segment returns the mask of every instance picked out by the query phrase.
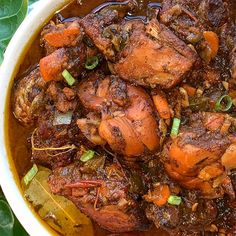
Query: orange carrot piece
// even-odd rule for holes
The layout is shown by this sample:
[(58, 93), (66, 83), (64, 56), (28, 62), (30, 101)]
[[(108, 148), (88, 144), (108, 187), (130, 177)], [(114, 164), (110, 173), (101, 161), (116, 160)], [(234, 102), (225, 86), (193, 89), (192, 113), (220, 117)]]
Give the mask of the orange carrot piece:
[(216, 33), (212, 31), (205, 31), (204, 30), (203, 35), (208, 45), (211, 50), (211, 58), (214, 58), (217, 54), (219, 47), (219, 39)]
[(186, 91), (189, 96), (194, 96), (196, 92), (197, 89), (187, 84), (183, 84), (183, 86), (182, 86)]
[(160, 186), (156, 186), (153, 192), (148, 191), (150, 192), (148, 194), (144, 196), (145, 200), (149, 202), (153, 202), (155, 205), (160, 206), (164, 205), (166, 204), (171, 192), (168, 185), (158, 185)]
[(221, 159), (222, 165), (228, 170), (236, 168), (236, 144), (231, 144), (228, 148), (224, 154)]
[(171, 117), (171, 112), (169, 106), (169, 105), (166, 98), (163, 96), (159, 94), (157, 94), (152, 97), (156, 108), (161, 118), (166, 119), (170, 119)]
[(215, 178), (223, 173), (223, 170), (222, 165), (221, 165), (218, 163), (214, 163), (210, 165), (203, 168), (200, 172), (198, 176), (201, 179), (205, 181), (209, 181), (211, 179)]
[(77, 22), (73, 22), (69, 27), (62, 30), (54, 31), (47, 33), (44, 37), (44, 38), (47, 42), (49, 44), (54, 47), (73, 46), (76, 44), (76, 40), (81, 31), (80, 30), (79, 24)]
[(45, 81), (58, 80), (62, 79), (61, 73), (62, 73), (64, 65), (68, 62), (68, 57), (66, 56), (65, 49), (63, 48), (57, 50), (51, 54), (41, 59), (39, 64), (40, 68), (40, 72), (42, 76)]

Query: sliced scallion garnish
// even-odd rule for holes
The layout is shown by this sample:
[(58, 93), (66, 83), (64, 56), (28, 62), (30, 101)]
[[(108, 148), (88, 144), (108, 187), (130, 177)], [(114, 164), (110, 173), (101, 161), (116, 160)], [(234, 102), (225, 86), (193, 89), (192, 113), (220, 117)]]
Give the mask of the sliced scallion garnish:
[(86, 69), (91, 70), (95, 69), (98, 65), (99, 64), (99, 60), (97, 56), (91, 56), (93, 57), (89, 57), (86, 61), (85, 66)]
[(62, 75), (68, 84), (70, 86), (71, 86), (76, 82), (72, 75), (65, 69), (62, 73)]
[(180, 126), (181, 120), (177, 118), (174, 118), (173, 121), (171, 132), (171, 137), (177, 136), (179, 132), (179, 128)]
[(224, 112), (229, 111), (233, 104), (232, 98), (228, 95), (224, 95), (220, 97), (217, 101), (215, 105), (215, 109), (216, 111), (220, 111)]
[(182, 198), (178, 196), (172, 195), (170, 195), (167, 202), (172, 205), (180, 205), (182, 201)]
[(23, 180), (26, 186), (27, 185), (28, 185), (33, 178), (34, 178), (38, 171), (38, 168), (36, 164), (33, 165), (33, 166), (27, 173), (23, 178)]
[(86, 162), (90, 160), (94, 157), (95, 153), (93, 150), (89, 150), (83, 154), (80, 159), (82, 162)]

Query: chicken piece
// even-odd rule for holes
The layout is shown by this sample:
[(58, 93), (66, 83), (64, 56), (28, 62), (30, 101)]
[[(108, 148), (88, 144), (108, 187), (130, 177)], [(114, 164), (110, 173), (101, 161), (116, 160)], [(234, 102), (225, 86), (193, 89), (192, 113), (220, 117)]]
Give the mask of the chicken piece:
[(74, 158), (76, 157), (76, 153), (78, 148), (74, 145), (74, 135), (77, 135), (79, 131), (75, 124), (71, 125), (53, 125), (53, 118), (56, 114), (44, 114), (44, 118), (41, 118), (38, 128), (34, 130), (31, 137), (32, 155), (31, 159), (37, 164), (50, 168), (54, 168), (67, 165), (71, 163)]
[(166, 89), (171, 88), (181, 81), (183, 77), (191, 70), (197, 58), (197, 54), (182, 41), (171, 32), (168, 28), (163, 25), (158, 23), (154, 18), (146, 27), (142, 22), (134, 21), (130, 31), (130, 37), (126, 44), (125, 48), (121, 52), (119, 56), (120, 58), (118, 62), (114, 66), (114, 72), (123, 79), (142, 85), (154, 87), (158, 85)]
[(98, 128), (100, 124), (100, 117), (95, 113), (90, 112), (87, 116), (86, 118), (78, 119), (77, 121), (77, 125), (86, 138), (96, 145), (105, 145), (106, 143), (107, 142), (103, 139), (101, 137), (98, 132)]
[(126, 22), (127, 21), (122, 21), (117, 11), (109, 9), (107, 9), (96, 14), (90, 14), (82, 19), (81, 24), (85, 32), (104, 55), (108, 59), (114, 63), (112, 72), (123, 79), (142, 85), (151, 86), (161, 85), (164, 88), (170, 88), (177, 84), (192, 68), (197, 58), (196, 52), (189, 47), (177, 37), (167, 28), (154, 19), (146, 26), (142, 21), (135, 20)]
[[(93, 41), (96, 46), (107, 58), (112, 59), (113, 59), (114, 55), (113, 46), (110, 40), (102, 35), (102, 29), (104, 25), (107, 25), (112, 23), (112, 22), (117, 20), (118, 16), (118, 12), (114, 11), (108, 11), (100, 17), (99, 18), (99, 13), (98, 15), (94, 14), (89, 14), (84, 17), (81, 22), (81, 24), (85, 32)], [(102, 18), (103, 20), (99, 19)]]
[(163, 4), (162, 9), (160, 13), (160, 22), (164, 24), (174, 31), (176, 35), (186, 42), (193, 44), (195, 44), (200, 41), (202, 37), (202, 33), (201, 33), (203, 29), (202, 25), (199, 23), (198, 14), (196, 14), (197, 8), (199, 4), (199, 0), (191, 0), (187, 2), (183, 0), (167, 0), (163, 2)]
[(39, 63), (40, 67), (40, 72), (44, 80), (47, 81), (55, 80), (56, 81), (63, 80), (62, 72), (66, 69), (73, 75), (71, 76), (77, 77), (82, 71), (84, 67), (84, 64), (86, 60), (86, 48), (83, 43), (79, 45), (81, 46), (69, 48), (62, 48), (58, 49), (52, 53), (47, 56), (42, 58)]
[(56, 50), (57, 48), (64, 47), (72, 47), (77, 45), (82, 42), (81, 41), (83, 36), (83, 33), (79, 24), (79, 23), (78, 19), (72, 22), (68, 22), (57, 24), (57, 25), (52, 21), (47, 25), (46, 25), (41, 33), (41, 42), (44, 46), (46, 48), (47, 54), (49, 54)]
[(121, 166), (115, 163), (105, 163), (105, 157), (101, 156), (97, 156), (83, 165), (80, 163), (72, 164), (63, 168), (58, 168), (54, 170), (48, 181), (52, 193), (65, 196), (73, 202), (83, 213), (87, 215), (103, 228), (112, 232), (117, 233), (127, 232), (135, 230), (145, 230), (149, 228), (149, 223), (146, 218), (144, 213), (139, 206), (139, 202), (135, 200), (133, 196), (128, 192), (130, 187), (130, 182)]
[[(153, 151), (158, 148), (159, 144), (158, 126), (153, 114), (153, 104), (146, 92), (140, 88), (127, 84), (123, 81), (113, 76), (102, 79), (98, 79), (96, 76), (82, 82), (79, 87), (78, 95), (84, 107), (94, 112), (98, 112), (101, 118), (99, 123), (97, 123), (98, 133), (100, 135), (101, 139), (106, 141), (114, 151), (129, 156), (139, 156), (146, 150)], [(91, 136), (91, 132), (86, 130), (85, 135), (86, 137)], [(78, 120), (77, 123), (82, 130), (81, 124), (85, 121)]]
[(114, 41), (111, 40), (111, 35), (106, 34), (106, 27), (111, 25), (120, 21), (125, 14), (129, 11), (133, 10), (136, 6), (137, 4), (135, 0), (129, 0), (125, 1), (120, 1), (120, 6), (118, 2), (113, 6), (111, 5), (107, 7), (96, 13), (92, 13), (85, 16), (80, 22), (85, 32), (92, 40), (95, 45), (105, 56), (107, 58), (110, 60), (114, 60), (115, 56)]
[(17, 120), (21, 122), (21, 124), (25, 125), (26, 126), (33, 125), (38, 116), (40, 115), (45, 105), (45, 96), (46, 84), (44, 80), (42, 78), (39, 72), (39, 68), (36, 68), (26, 76), (22, 78), (17, 81), (14, 88), (13, 99), (13, 113)]
[[(197, 191), (196, 193), (192, 193), (192, 196), (185, 196), (181, 199), (185, 199), (179, 206), (175, 206), (168, 204), (162, 206), (158, 206), (154, 204), (149, 204), (146, 210), (146, 214), (149, 220), (153, 221), (157, 228), (161, 228), (167, 231), (171, 235), (195, 235), (205, 227), (210, 224), (216, 220), (217, 214), (217, 207), (216, 203), (211, 200), (200, 200), (198, 197)], [(194, 204), (198, 207), (194, 211), (193, 205)]]
[(230, 73), (231, 71), (231, 76), (236, 82), (236, 44), (235, 47), (232, 52), (231, 55), (231, 61), (230, 59), (231, 68)]
[[(220, 185), (227, 181), (227, 176), (221, 163), (221, 157), (222, 159), (222, 163), (227, 166), (234, 165), (232, 155), (235, 153), (230, 149), (232, 149), (230, 136), (236, 137), (234, 133), (231, 134), (227, 132), (222, 134), (220, 131), (226, 117), (224, 114), (214, 113), (199, 113), (192, 116), (190, 124), (182, 127), (177, 137), (170, 140), (166, 145), (163, 151), (163, 161), (168, 175), (174, 179), (183, 186), (188, 189), (200, 189), (203, 196), (212, 198), (221, 196), (225, 193), (224, 188)], [(231, 185), (230, 181), (228, 184)]]
[[(231, 225), (230, 218), (231, 210), (229, 205), (223, 205), (222, 201), (227, 197), (216, 199), (205, 199), (200, 197), (199, 190), (191, 190), (183, 188), (180, 188), (176, 180), (172, 180), (168, 177), (165, 169), (159, 160), (151, 161), (149, 162), (148, 167), (151, 163), (151, 168), (147, 170), (148, 174), (152, 173), (152, 185), (148, 185), (149, 189), (148, 194), (142, 197), (147, 201), (146, 206), (146, 214), (149, 220), (153, 221), (153, 222), (158, 229), (163, 229), (168, 232), (171, 236), (182, 235), (194, 235), (199, 236), (202, 229), (207, 231), (207, 226), (214, 224), (219, 228), (225, 228)], [(181, 199), (178, 205), (173, 205), (170, 203), (177, 203), (177, 199), (169, 199), (169, 196), (177, 196)], [(219, 222), (225, 221), (223, 227), (217, 224), (220, 216), (221, 220)], [(150, 183), (150, 179), (147, 179), (145, 183)], [(232, 182), (235, 179), (232, 175)], [(207, 174), (208, 169), (205, 169)], [(216, 164), (212, 164), (216, 166)]]
[(186, 2), (185, 0), (168, 0), (163, 2), (162, 10), (160, 16), (160, 21), (164, 24), (171, 28), (181, 39), (190, 43), (195, 44), (199, 42), (202, 38), (202, 33), (206, 28), (215, 27), (220, 27), (226, 22), (228, 17), (228, 13), (227, 4), (221, 0), (191, 0)]
[(59, 112), (65, 113), (76, 108), (77, 102), (75, 98), (76, 98), (76, 93), (73, 89), (66, 87), (65, 87), (62, 89), (59, 83), (55, 81), (52, 81), (49, 85), (46, 91), (47, 94), (50, 100), (53, 101), (54, 104), (56, 108)]
[(229, 16), (228, 11), (228, 7), (226, 2), (222, 0), (202, 0), (199, 6), (199, 7), (198, 11), (202, 21), (205, 24), (207, 24), (212, 27), (219, 27), (223, 25), (227, 20)]

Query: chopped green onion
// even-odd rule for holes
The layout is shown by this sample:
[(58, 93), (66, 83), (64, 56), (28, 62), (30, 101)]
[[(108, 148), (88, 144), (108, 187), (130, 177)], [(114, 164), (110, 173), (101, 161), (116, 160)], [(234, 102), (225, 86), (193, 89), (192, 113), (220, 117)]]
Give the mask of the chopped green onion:
[(99, 62), (99, 60), (97, 56), (91, 56), (93, 57), (89, 57), (86, 61), (85, 66), (86, 69), (91, 70), (92, 70), (98, 66)]
[(33, 178), (34, 178), (38, 171), (38, 168), (36, 164), (33, 165), (33, 166), (27, 173), (23, 178), (23, 180), (26, 186), (27, 185), (28, 185)]
[(62, 75), (68, 84), (70, 86), (71, 86), (76, 82), (72, 75), (65, 69), (62, 73)]
[(177, 118), (174, 118), (173, 121), (171, 132), (171, 137), (179, 135), (178, 134), (181, 120)]
[(182, 201), (181, 197), (173, 195), (170, 195), (168, 199), (168, 203), (172, 205), (180, 205)]
[(80, 159), (82, 162), (86, 162), (90, 160), (94, 157), (95, 153), (93, 150), (89, 150), (83, 154)]
[(226, 111), (230, 110), (230, 107), (231, 109), (233, 103), (232, 98), (228, 95), (224, 95), (220, 97), (217, 101), (215, 105), (215, 110), (220, 111), (226, 112)]

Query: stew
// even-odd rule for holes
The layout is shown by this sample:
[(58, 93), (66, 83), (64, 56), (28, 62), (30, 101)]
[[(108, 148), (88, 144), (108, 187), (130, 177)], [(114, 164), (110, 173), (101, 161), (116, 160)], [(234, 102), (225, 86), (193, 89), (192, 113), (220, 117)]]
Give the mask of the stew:
[[(129, 235), (236, 235), (236, 49), (235, 2), (224, 0), (165, 0), (160, 2), (150, 1), (122, 0), (112, 1), (93, 1), (75, 2), (55, 15), (49, 23), (45, 25), (24, 59), (12, 89), (11, 110), (9, 121), (10, 146), (15, 164), (28, 200), (32, 203), (39, 215), (60, 234), (73, 235), (69, 224), (62, 223), (52, 209), (48, 210), (32, 193), (39, 186), (59, 204), (65, 199), (71, 207), (76, 206), (78, 210), (77, 217), (82, 225), (77, 222), (72, 227), (82, 228), (90, 224), (85, 215), (92, 219), (95, 235), (107, 235), (114, 233)], [(85, 230), (83, 234), (91, 235), (93, 231)], [(65, 202), (60, 208), (67, 210)]]

